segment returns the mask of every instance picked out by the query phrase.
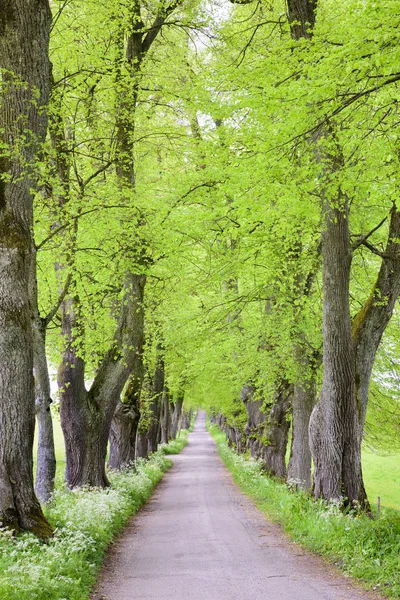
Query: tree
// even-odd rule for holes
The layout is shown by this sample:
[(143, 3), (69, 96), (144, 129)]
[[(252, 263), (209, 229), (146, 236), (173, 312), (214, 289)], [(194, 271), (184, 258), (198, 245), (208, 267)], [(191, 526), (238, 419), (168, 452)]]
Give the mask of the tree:
[(35, 268), (34, 244), (32, 239), (33, 209), (32, 189), (35, 185), (35, 161), (39, 160), (41, 148), (46, 132), (50, 77), (50, 65), (48, 52), (51, 15), (48, 0), (36, 0), (28, 3), (18, 0), (14, 2), (2, 2), (0, 9), (0, 59), (2, 82), (0, 110), (1, 136), (0, 181), (0, 351), (1, 370), (0, 383), (1, 404), (0, 409), (1, 434), (0, 439), (0, 521), (2, 526), (31, 531), (43, 538), (49, 537), (52, 531), (43, 514), (34, 493), (32, 453), (35, 411), (33, 375), (33, 350), (30, 281)]

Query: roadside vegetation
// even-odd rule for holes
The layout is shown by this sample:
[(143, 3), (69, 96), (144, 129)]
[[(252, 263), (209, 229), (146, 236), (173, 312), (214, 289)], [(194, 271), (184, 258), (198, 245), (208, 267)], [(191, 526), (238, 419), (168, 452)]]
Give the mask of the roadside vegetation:
[(209, 430), (217, 444), (220, 456), (241, 490), (253, 499), (260, 510), (271, 519), (281, 524), (285, 532), (296, 542), (304, 547), (325, 557), (346, 573), (360, 579), (370, 588), (391, 598), (400, 598), (400, 576), (399, 561), (400, 539), (400, 513), (391, 509), (383, 508), (379, 518), (372, 519), (365, 515), (354, 510), (346, 512), (338, 502), (314, 501), (310, 494), (301, 490), (297, 491), (292, 490), (285, 484), (267, 476), (262, 470), (261, 463), (244, 454), (239, 455), (229, 447), (224, 434), (215, 425), (211, 425)]
[(165, 472), (172, 464), (166, 455), (179, 453), (187, 443), (187, 432), (183, 430), (178, 438), (163, 446), (146, 461), (139, 459), (135, 468), (109, 473), (111, 487), (104, 489), (80, 488), (72, 491), (65, 487), (60, 476), (52, 501), (45, 507), (45, 515), (55, 531), (54, 536), (45, 544), (34, 535), (28, 532), (15, 538), (10, 531), (0, 530), (0, 600), (84, 600), (89, 597), (90, 590), (95, 581), (105, 550), (115, 536), (146, 501)]

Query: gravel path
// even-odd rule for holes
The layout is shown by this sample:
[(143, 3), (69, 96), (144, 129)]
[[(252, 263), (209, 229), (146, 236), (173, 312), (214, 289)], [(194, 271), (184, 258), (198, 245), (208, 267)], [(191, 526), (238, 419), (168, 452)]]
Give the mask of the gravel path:
[(161, 482), (152, 498), (140, 513), (132, 519), (128, 527), (109, 553), (97, 587), (92, 596), (93, 600), (350, 600), (368, 600), (377, 596), (366, 593), (319, 558), (311, 555), (287, 540), (277, 525), (269, 523), (248, 498), (239, 491), (218, 456), (215, 443), (205, 429), (205, 415), (201, 412), (188, 444), (181, 454), (173, 457), (174, 466)]

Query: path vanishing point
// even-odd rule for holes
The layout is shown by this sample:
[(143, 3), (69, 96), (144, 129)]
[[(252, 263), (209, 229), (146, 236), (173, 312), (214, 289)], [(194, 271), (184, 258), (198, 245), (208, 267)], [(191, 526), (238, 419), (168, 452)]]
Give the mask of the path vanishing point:
[(337, 573), (332, 567), (288, 540), (281, 532), (279, 526), (268, 522), (249, 499), (240, 492), (219, 457), (215, 443), (205, 429), (205, 413), (200, 413), (186, 448), (178, 455), (173, 457), (173, 467), (166, 475), (145, 507), (133, 518), (125, 531), (109, 552), (97, 586), (92, 596), (93, 600), (350, 600), (365, 600), (377, 597), (363, 591), (349, 579)]

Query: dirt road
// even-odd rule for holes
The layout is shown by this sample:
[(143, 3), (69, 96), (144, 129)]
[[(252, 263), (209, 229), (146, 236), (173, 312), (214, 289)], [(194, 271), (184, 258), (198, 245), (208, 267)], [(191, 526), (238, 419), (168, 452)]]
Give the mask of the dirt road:
[(311, 555), (287, 540), (276, 525), (267, 522), (251, 502), (237, 488), (218, 456), (215, 444), (205, 429), (205, 414), (200, 414), (187, 446), (181, 454), (173, 458), (174, 466), (164, 479), (149, 503), (133, 520), (109, 554), (92, 600), (329, 600), (366, 600), (376, 597), (365, 593), (318, 558)]

